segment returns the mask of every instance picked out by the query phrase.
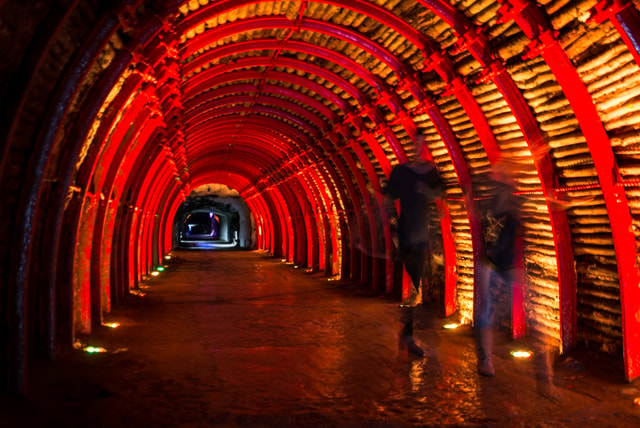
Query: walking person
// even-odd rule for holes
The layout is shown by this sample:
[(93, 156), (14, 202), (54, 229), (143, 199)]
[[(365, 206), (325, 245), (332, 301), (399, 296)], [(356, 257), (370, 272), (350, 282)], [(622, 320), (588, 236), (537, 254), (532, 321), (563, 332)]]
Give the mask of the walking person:
[(521, 264), (517, 259), (516, 245), (522, 234), (522, 226), (520, 216), (520, 201), (514, 193), (516, 189), (512, 168), (507, 162), (503, 160), (494, 165), (492, 173), (492, 183), (494, 187), (494, 192), (487, 205), (483, 228), (484, 236), (484, 257), (481, 264), (476, 301), (474, 306), (474, 332), (478, 361), (478, 373), (485, 376), (494, 376), (494, 370), (491, 356), (493, 343), (492, 326), (492, 320), (495, 303), (493, 297), (495, 291), (501, 284), (510, 296), (517, 269), (521, 269)]
[(400, 208), (397, 226), (398, 249), (399, 255), (405, 269), (411, 280), (411, 287), (409, 296), (401, 302), (399, 320), (401, 325), (399, 333), (399, 346), (415, 356), (422, 357), (425, 352), (415, 343), (413, 335), (414, 317), (414, 308), (422, 302), (422, 290), (421, 283), (427, 260), (429, 245), (429, 204), (444, 193), (444, 184), (437, 170), (435, 163), (425, 159), (423, 155), (426, 149), (424, 136), (419, 135), (416, 139), (417, 158), (411, 161), (394, 167), (384, 190), (385, 206), (389, 211), (393, 206), (393, 201), (399, 200)]

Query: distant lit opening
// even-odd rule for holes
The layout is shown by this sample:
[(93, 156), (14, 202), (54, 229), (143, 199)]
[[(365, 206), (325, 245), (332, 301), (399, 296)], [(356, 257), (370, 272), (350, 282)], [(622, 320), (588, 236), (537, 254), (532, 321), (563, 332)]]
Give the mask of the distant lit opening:
[(196, 187), (180, 206), (174, 217), (173, 227), (173, 242), (175, 246), (184, 248), (203, 249), (255, 248), (257, 231), (255, 221), (249, 207), (236, 190), (221, 184), (210, 184)]
[(208, 212), (193, 212), (188, 215), (184, 221), (184, 226), (183, 230), (185, 238), (200, 239), (218, 239), (219, 235), (219, 230), (220, 218), (213, 212)]

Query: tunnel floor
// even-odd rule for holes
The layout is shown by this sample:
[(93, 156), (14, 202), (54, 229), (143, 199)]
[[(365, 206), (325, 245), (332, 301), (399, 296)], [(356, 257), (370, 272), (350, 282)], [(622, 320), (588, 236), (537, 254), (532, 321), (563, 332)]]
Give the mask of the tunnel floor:
[(602, 355), (579, 350), (556, 361), (553, 381), (558, 394), (552, 399), (538, 394), (532, 361), (515, 360), (509, 355), (515, 344), (505, 335), (497, 334), (494, 350), (495, 378), (477, 376), (472, 335), (467, 326), (454, 331), (441, 328), (446, 322), (429, 303), (417, 310), (415, 337), (427, 351), (424, 358), (410, 357), (397, 349), (396, 301), (344, 282), (336, 281), (286, 265), (262, 252), (177, 250), (164, 273), (145, 282), (139, 295), (132, 295), (105, 317), (104, 323), (119, 322), (119, 328), (100, 327), (89, 337), (79, 338), (81, 344), (102, 347), (108, 352), (92, 354), (71, 348), (53, 362), (34, 363), (31, 368), (30, 392), (26, 399), (1, 398), (0, 423), (1, 427), (169, 427), (407, 427), (416, 426), (613, 427), (640, 426), (639, 383), (625, 383), (622, 366)]

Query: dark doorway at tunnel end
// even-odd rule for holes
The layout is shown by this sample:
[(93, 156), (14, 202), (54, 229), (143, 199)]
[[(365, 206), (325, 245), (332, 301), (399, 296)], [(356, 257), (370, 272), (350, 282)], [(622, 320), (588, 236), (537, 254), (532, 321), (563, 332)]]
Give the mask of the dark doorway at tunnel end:
[(211, 250), (230, 249), (254, 249), (256, 245), (256, 235), (254, 218), (248, 207), (236, 191), (226, 186), (218, 184), (211, 184), (195, 188), (177, 210), (173, 224), (172, 243), (174, 248), (203, 249)]

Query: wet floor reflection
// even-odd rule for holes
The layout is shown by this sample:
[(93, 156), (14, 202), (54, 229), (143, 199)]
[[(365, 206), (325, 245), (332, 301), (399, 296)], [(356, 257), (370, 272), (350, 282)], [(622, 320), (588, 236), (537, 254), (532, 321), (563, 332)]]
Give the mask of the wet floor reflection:
[[(378, 296), (363, 297), (350, 284), (324, 281), (320, 275), (303, 272), (258, 252), (229, 252), (177, 251), (163, 274), (146, 283), (145, 295), (110, 315), (122, 324), (102, 334), (99, 344), (108, 349), (128, 348), (126, 353), (102, 355), (102, 365), (91, 363), (84, 372), (75, 366), (73, 374), (85, 373), (89, 383), (109, 392), (108, 399), (63, 402), (59, 390), (47, 395), (48, 413), (56, 413), (56, 424), (74, 426), (89, 426), (79, 417), (99, 415), (105, 426), (191, 426), (330, 427), (491, 426), (530, 426), (530, 421), (541, 421), (542, 426), (574, 426), (563, 415), (567, 408), (537, 396), (533, 370), (525, 364), (509, 364), (496, 357), (497, 376), (489, 379), (477, 376), (475, 350), (468, 330), (448, 331), (429, 306), (417, 309), (415, 339), (425, 351), (425, 358), (414, 358), (398, 350), (396, 322), (397, 302)], [(572, 408), (579, 409), (587, 399), (581, 395)], [(587, 413), (582, 420), (603, 422)]]
[[(204, 310), (199, 316), (199, 325), (211, 326), (206, 332), (210, 355), (216, 366), (216, 372), (227, 394), (233, 398), (231, 408), (238, 413), (254, 412), (267, 408), (272, 412), (321, 412), (337, 418), (355, 417), (368, 421), (391, 421), (410, 424), (454, 424), (483, 417), (479, 404), (474, 366), (461, 367), (459, 357), (449, 361), (440, 362), (438, 333), (419, 334), (427, 353), (425, 358), (419, 359), (402, 354), (397, 347), (393, 317), (395, 303), (369, 298), (359, 298), (329, 285), (320, 286), (318, 281), (301, 281), (300, 271), (287, 272), (288, 267), (258, 264), (236, 268), (225, 266), (224, 281), (188, 267), (189, 262), (184, 262), (177, 270), (199, 276), (194, 282), (208, 284), (197, 292), (214, 296), (219, 304)], [(176, 299), (175, 295), (165, 294), (165, 301)], [(251, 393), (246, 393), (249, 384)]]

